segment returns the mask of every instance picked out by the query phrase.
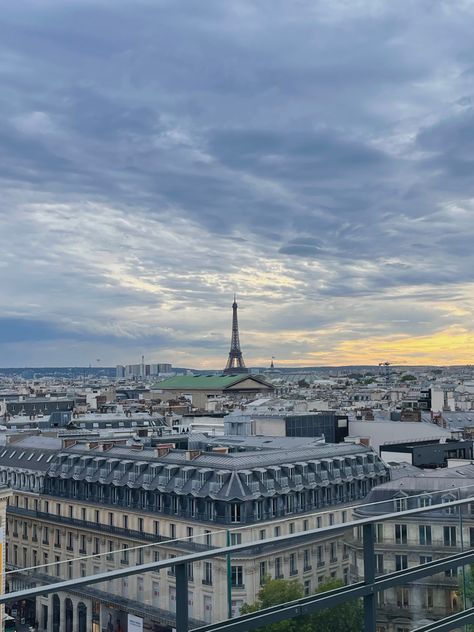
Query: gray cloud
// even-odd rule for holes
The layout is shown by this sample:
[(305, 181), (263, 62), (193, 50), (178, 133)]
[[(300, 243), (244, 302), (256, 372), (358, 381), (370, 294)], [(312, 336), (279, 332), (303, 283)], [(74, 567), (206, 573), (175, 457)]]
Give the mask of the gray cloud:
[(473, 263), (473, 143), (471, 6), (421, 0), (287, 3), (281, 0), (194, 3), (187, 1), (138, 2), (30, 0), (20, 8), (10, 3), (4, 6), (0, 28), (0, 179), (3, 195), (0, 204), (0, 317), (4, 323), (0, 352), (5, 364), (33, 363), (44, 353), (56, 364), (88, 362), (95, 344), (105, 362), (125, 361), (142, 353), (197, 365), (200, 361), (219, 364), (228, 343), (229, 301), (234, 289), (241, 295), (243, 343), (256, 361), (274, 354), (294, 360), (316, 349), (330, 355), (340, 343), (375, 332), (419, 336), (451, 326), (468, 327)]

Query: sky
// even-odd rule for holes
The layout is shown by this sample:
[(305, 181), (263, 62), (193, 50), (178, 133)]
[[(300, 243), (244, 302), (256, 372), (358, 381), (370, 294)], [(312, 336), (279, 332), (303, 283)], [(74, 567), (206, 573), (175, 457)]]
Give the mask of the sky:
[(242, 348), (247, 365), (269, 365), (272, 355), (277, 366), (398, 363), (443, 365), (470, 363), (474, 354), (474, 47), (472, 39), (474, 4), (471, 0), (204, 0), (28, 0), (3, 3), (0, 29), (0, 366), (110, 365), (145, 361), (203, 368), (223, 368), (229, 349), (233, 292), (237, 293)]

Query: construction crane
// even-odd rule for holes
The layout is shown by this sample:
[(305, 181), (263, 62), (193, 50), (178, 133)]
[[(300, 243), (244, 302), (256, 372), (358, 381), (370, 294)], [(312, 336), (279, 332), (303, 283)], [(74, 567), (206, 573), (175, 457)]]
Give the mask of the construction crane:
[(385, 368), (384, 369), (386, 386), (388, 386), (390, 381), (390, 369), (391, 363), (387, 361), (386, 362), (382, 362), (377, 366)]

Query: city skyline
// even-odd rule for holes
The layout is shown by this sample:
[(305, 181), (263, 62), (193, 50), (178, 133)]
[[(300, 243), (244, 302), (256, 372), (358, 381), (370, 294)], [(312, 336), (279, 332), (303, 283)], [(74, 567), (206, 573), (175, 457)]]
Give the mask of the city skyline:
[(108, 367), (140, 357), (198, 368), (223, 368), (229, 349), (232, 295), (237, 292), (242, 350), (247, 366), (268, 366), (273, 355), (279, 366), (393, 364), (469, 364), (474, 353), (472, 254), (474, 185), (471, 176), (473, 107), (471, 29), (474, 7), (469, 3), (408, 1), (302, 2), (207, 2), (196, 9), (189, 2), (125, 3), (47, 0), (27, 3), (4, 6), (0, 31), (1, 116), (0, 201), (0, 363), (4, 366), (87, 365), (99, 358)]

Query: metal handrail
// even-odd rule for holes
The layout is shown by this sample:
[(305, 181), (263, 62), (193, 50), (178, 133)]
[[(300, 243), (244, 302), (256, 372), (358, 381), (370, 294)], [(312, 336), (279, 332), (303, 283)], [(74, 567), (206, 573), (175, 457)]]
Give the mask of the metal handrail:
[[(59, 591), (75, 590), (79, 587), (163, 569), (174, 566), (176, 574), (176, 632), (189, 632), (187, 585), (187, 570), (188, 564), (216, 557), (235, 556), (251, 547), (285, 543), (297, 543), (313, 535), (335, 535), (346, 529), (363, 528), (364, 556), (364, 581), (292, 602), (233, 619), (199, 628), (199, 632), (210, 632), (216, 630), (230, 632), (239, 632), (333, 606), (352, 599), (364, 597), (365, 632), (375, 632), (375, 593), (382, 590), (447, 569), (474, 562), (474, 549), (412, 568), (401, 570), (382, 577), (375, 577), (374, 534), (374, 524), (416, 515), (450, 507), (460, 507), (474, 501), (474, 496), (463, 499), (368, 517), (333, 525), (251, 542), (226, 546), (173, 558), (110, 571), (0, 595), (0, 604)], [(474, 609), (448, 617), (451, 627), (443, 627), (443, 620), (423, 628), (423, 632), (450, 630), (457, 626), (452, 623), (460, 621), (465, 623), (474, 621)]]

